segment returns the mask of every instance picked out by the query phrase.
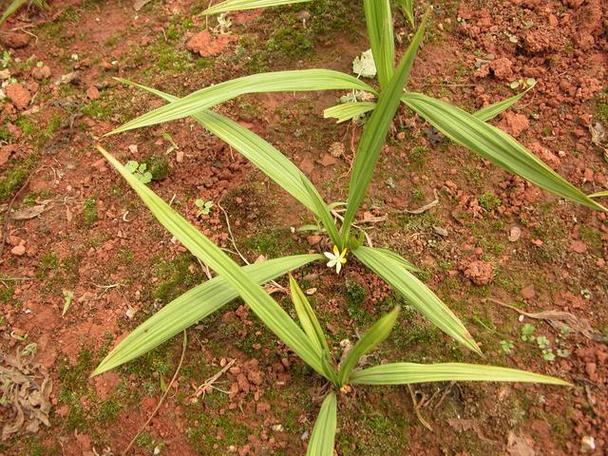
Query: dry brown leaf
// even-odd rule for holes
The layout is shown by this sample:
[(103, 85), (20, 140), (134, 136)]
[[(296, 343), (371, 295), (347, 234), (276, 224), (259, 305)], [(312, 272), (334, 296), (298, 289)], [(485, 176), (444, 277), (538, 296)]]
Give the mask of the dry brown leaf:
[(46, 205), (40, 204), (34, 206), (22, 208), (18, 210), (11, 212), (11, 218), (14, 220), (28, 220), (37, 217), (43, 213), (46, 209)]
[(588, 320), (583, 318), (579, 318), (569, 312), (554, 310), (544, 311), (536, 313), (529, 313), (510, 305), (491, 298), (489, 300), (498, 304), (516, 311), (521, 314), (529, 318), (547, 321), (551, 326), (557, 330), (561, 330), (562, 327), (567, 326), (572, 330), (579, 333), (592, 340), (599, 342), (608, 342), (608, 338), (598, 331), (592, 328)]
[(152, 0), (135, 0), (133, 4), (133, 9), (134, 7), (135, 11), (139, 11), (147, 4)]
[(52, 388), (52, 383), (47, 372), (41, 365), (31, 362), (31, 359), (22, 359), (19, 350), (15, 357), (0, 354), (0, 404), (9, 410), (7, 414), (9, 418), (2, 428), (2, 440), (6, 440), (22, 430), (35, 433), (40, 429), (40, 423), (50, 427), (49, 416), (51, 409), (50, 395)]

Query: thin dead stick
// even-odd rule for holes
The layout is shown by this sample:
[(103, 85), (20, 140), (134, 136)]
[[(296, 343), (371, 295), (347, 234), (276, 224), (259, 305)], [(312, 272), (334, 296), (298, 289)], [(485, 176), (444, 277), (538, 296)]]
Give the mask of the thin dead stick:
[(436, 190), (434, 190), (434, 195), (435, 199), (429, 203), (417, 209), (411, 210), (406, 209), (402, 211), (408, 214), (418, 215), (423, 213), (436, 206), (439, 204), (438, 196)]
[(415, 393), (414, 392), (410, 384), (407, 385), (413, 404), (414, 410), (418, 419), (422, 425), (430, 431), (433, 432), (433, 428), (431, 426), (422, 416), (419, 410), (420, 406), (416, 399)]
[(233, 246), (235, 250), (240, 257), (246, 264), (250, 264), (248, 260), (242, 254), (238, 248), (236, 244), (235, 239), (232, 232), (231, 226), (228, 215), (226, 211), (221, 205), (221, 197), (220, 199), (217, 204), (217, 205), (223, 213), (224, 214), (230, 239)]
[(192, 395), (197, 398), (206, 393), (210, 388), (219, 389), (214, 386), (214, 384), (224, 373), (228, 371), (232, 365), (236, 362), (236, 359), (233, 359), (225, 365), (221, 370), (209, 378), (204, 381), (201, 385), (197, 387), (195, 393)]
[(183, 332), (183, 340), (182, 351), (180, 359), (178, 365), (172, 378), (161, 398), (157, 405), (143, 426), (139, 430), (130, 442), (122, 454), (125, 456), (129, 451), (138, 438), (145, 429), (149, 424), (156, 414), (162, 405), (168, 393), (176, 379), (178, 375), (184, 360), (187, 344), (187, 334), (185, 330)]

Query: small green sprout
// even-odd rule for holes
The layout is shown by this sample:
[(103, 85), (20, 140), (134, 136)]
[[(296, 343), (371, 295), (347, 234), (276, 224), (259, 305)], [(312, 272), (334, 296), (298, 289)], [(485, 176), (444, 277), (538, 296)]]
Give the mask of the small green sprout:
[(511, 354), (513, 350), (514, 346), (514, 343), (510, 340), (501, 340), (499, 344), (502, 351), (506, 354)]
[(203, 215), (209, 215), (211, 211), (212, 207), (214, 207), (214, 205), (212, 201), (206, 201), (200, 198), (195, 200), (195, 204), (199, 209), (198, 214), (197, 212), (197, 217), (201, 217)]
[(153, 177), (151, 172), (147, 170), (147, 164), (141, 162), (141, 164), (134, 160), (131, 160), (126, 163), (125, 167), (126, 167), (128, 171), (135, 175), (142, 183), (147, 184), (151, 182)]
[(548, 348), (549, 349), (543, 349), (542, 352), (542, 356), (544, 360), (550, 362), (554, 361), (556, 357), (552, 349)]
[(63, 290), (64, 302), (64, 304), (62, 312), (62, 317), (65, 316), (71, 305), (74, 297), (74, 292), (69, 290)]
[(536, 339), (537, 345), (542, 349), (546, 349), (550, 347), (550, 342), (546, 336), (538, 336)]
[(535, 330), (535, 326), (533, 324), (527, 323), (522, 327), (521, 332), (521, 338), (524, 342), (528, 342), (534, 340), (533, 334)]

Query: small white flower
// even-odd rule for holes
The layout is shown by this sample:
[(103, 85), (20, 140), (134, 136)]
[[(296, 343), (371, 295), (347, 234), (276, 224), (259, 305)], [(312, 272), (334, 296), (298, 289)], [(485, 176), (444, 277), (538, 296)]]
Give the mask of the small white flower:
[(339, 274), (342, 268), (342, 265), (347, 262), (346, 256), (347, 250), (345, 247), (341, 253), (338, 248), (335, 244), (333, 248), (333, 253), (329, 252), (324, 252), (324, 255), (329, 259), (327, 266), (331, 268), (336, 267), (336, 273)]

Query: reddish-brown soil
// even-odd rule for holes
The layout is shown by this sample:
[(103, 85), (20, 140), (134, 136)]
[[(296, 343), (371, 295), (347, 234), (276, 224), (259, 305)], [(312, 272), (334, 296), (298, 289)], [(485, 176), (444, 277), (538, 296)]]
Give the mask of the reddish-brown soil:
[[(136, 13), (126, 1), (51, 1), (48, 11), (23, 10), (3, 25), (0, 42), (11, 55), (7, 67), (15, 81), (3, 89), (8, 99), (0, 102), (0, 178), (18, 181), (0, 200), (6, 234), (0, 261), (0, 351), (6, 355), (37, 343), (35, 358), (53, 378), (51, 426), (32, 434), (23, 430), (0, 444), (1, 455), (120, 455), (155, 408), (179, 361), (181, 336), (136, 362), (92, 380), (87, 376), (112, 345), (172, 298), (205, 279), (205, 271), (156, 222), (94, 148), (100, 143), (123, 161), (159, 162), (158, 178), (149, 185), (218, 245), (234, 251), (223, 209), (227, 212), (237, 246), (249, 260), (325, 249), (326, 240), (289, 230), (312, 221), (300, 206), (235, 152), (189, 120), (102, 138), (114, 127), (162, 103), (111, 78), (124, 77), (177, 94), (261, 70), (324, 67), (349, 72), (352, 59), (367, 47), (360, 8), (336, 0), (335, 15), (350, 11), (345, 24), (332, 15), (334, 6), (233, 14), (230, 35), (210, 34), (199, 16), (205, 2), (186, 0), (153, 0)], [(608, 451), (608, 223), (606, 215), (555, 198), (452, 145), (404, 107), (395, 120), (362, 220), (387, 219), (367, 225), (374, 244), (393, 248), (424, 269), (424, 281), (460, 315), (487, 355), (482, 360), (462, 350), (410, 311), (374, 359), (485, 362), (537, 371), (567, 379), (572, 388), (487, 384), (419, 385), (413, 390), (433, 433), (418, 421), (407, 388), (358, 389), (340, 398), (337, 454), (505, 455), (603, 455)], [(493, 121), (588, 194), (608, 188), (608, 171), (602, 146), (591, 142), (590, 125), (607, 121), (608, 5), (603, 0), (462, 0), (437, 4), (432, 29), (415, 65), (409, 88), (444, 98), (472, 111), (513, 94), (509, 83), (534, 77), (538, 84), (519, 104)], [(189, 331), (184, 363), (162, 406), (130, 454), (219, 455), (303, 454), (324, 386), (242, 306), (237, 303)], [(362, 128), (322, 119), (322, 110), (336, 102), (336, 93), (248, 95), (217, 108), (275, 144), (310, 176), (330, 202), (345, 199), (349, 166)], [(352, 260), (341, 277), (332, 276), (324, 265), (309, 266), (296, 275), (309, 288), (316, 288), (313, 300), (334, 343), (356, 336), (396, 301), (389, 287)], [(517, 305), (527, 312), (566, 311), (593, 327), (595, 339), (573, 329), (566, 336), (545, 321), (524, 318), (496, 301)], [(545, 361), (537, 345), (520, 340), (525, 322), (567, 354)], [(15, 211), (39, 205), (44, 208), (35, 218), (5, 222), (9, 202)], [(215, 386), (196, 397), (197, 388), (232, 359), (236, 360)], [(400, 53), (410, 31), (401, 15), (395, 13)], [(215, 202), (209, 215), (198, 216), (195, 199)], [(436, 193), (440, 203), (422, 215), (405, 214), (433, 200)], [(8, 408), (0, 407), (2, 423), (13, 419)], [(291, 33), (276, 32), (294, 17)], [(66, 290), (74, 299), (63, 317)], [(515, 345), (509, 354), (500, 348), (507, 339)], [(320, 27), (320, 20), (334, 21), (335, 30)]]

